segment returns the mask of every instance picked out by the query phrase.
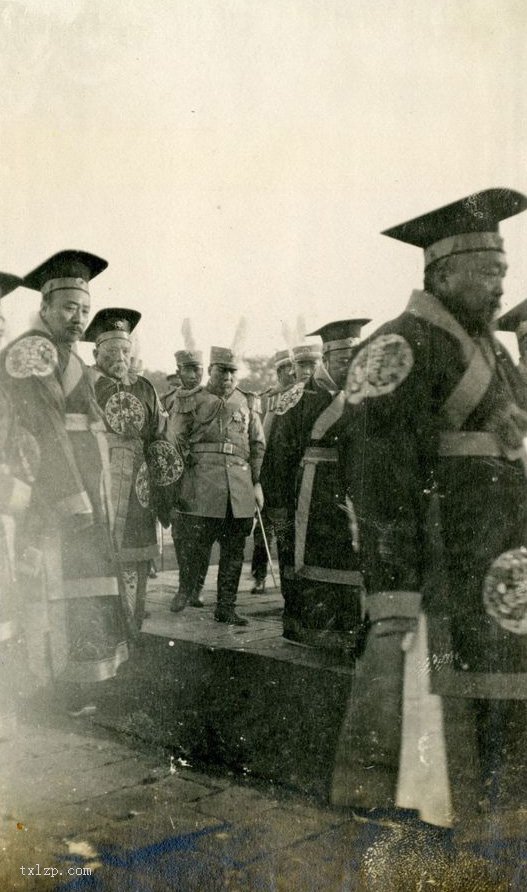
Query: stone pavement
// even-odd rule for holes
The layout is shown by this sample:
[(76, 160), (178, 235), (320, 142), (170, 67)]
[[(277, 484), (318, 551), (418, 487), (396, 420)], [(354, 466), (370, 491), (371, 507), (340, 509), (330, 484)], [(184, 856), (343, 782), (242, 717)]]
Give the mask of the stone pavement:
[(73, 720), (44, 712), (46, 718), (27, 717), (13, 740), (0, 743), (2, 815), (0, 890), (11, 890), (100, 890), (104, 892), (249, 892), (424, 892), (523, 892), (527, 887), (527, 871), (524, 851), (492, 847), (456, 846), (450, 832), (434, 831), (417, 821), (400, 824), (389, 817), (332, 810), (274, 785), (260, 787), (230, 773), (203, 772), (159, 748), (138, 750), (102, 731), (89, 718)]

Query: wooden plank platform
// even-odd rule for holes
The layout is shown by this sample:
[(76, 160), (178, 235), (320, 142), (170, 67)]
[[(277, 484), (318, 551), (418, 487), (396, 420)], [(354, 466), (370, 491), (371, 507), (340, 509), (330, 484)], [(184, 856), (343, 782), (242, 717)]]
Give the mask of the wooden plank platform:
[(291, 643), (282, 637), (282, 616), (283, 600), (279, 590), (270, 585), (264, 594), (252, 594), (250, 590), (253, 584), (250, 566), (247, 562), (243, 567), (236, 610), (250, 621), (247, 627), (228, 626), (215, 621), (216, 586), (217, 566), (213, 565), (209, 568), (202, 596), (205, 606), (202, 610), (190, 607), (177, 614), (170, 613), (169, 605), (178, 588), (178, 570), (169, 570), (158, 573), (157, 579), (149, 580), (146, 607), (149, 614), (143, 625), (143, 633), (175, 641), (184, 641), (203, 646), (211, 650), (220, 649), (242, 652), (313, 668), (317, 668), (346, 675), (352, 674), (352, 667), (341, 663), (337, 655)]

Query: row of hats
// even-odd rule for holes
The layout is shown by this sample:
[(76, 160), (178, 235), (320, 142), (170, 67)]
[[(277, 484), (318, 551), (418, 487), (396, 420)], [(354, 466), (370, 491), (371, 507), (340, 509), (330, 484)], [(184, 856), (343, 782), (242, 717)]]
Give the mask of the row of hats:
[[(503, 251), (503, 241), (499, 234), (499, 222), (527, 209), (527, 197), (521, 193), (507, 188), (493, 188), (476, 193), (426, 214), (384, 231), (385, 235), (424, 249), (426, 267), (444, 257), (456, 254), (484, 250)], [(54, 255), (22, 279), (5, 274), (0, 275), (0, 286), (3, 296), (21, 285), (40, 291), (45, 295), (64, 288), (73, 288), (88, 292), (88, 282), (108, 266), (106, 261), (90, 253), (74, 250), (66, 250)], [(346, 334), (343, 338), (329, 334), (325, 340), (322, 334), (325, 326), (314, 334), (322, 335), (325, 345), (331, 340), (344, 340), (351, 335)], [(365, 320), (346, 320), (360, 326)]]

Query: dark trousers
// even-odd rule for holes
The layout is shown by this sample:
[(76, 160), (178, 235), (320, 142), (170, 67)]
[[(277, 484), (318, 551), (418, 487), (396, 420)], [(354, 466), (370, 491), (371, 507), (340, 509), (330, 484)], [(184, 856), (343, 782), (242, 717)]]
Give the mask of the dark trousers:
[(245, 541), (251, 530), (253, 518), (234, 518), (229, 504), (225, 518), (208, 517), (180, 514), (180, 520), (183, 530), (183, 535), (181, 540), (183, 553), (180, 569), (180, 588), (186, 593), (195, 591), (198, 585), (203, 566), (208, 561), (212, 545), (217, 541), (220, 547), (220, 555), (217, 582), (217, 611), (228, 613), (234, 609), (243, 562)]
[[(189, 515), (178, 514), (171, 524), (172, 537), (179, 571), (179, 595), (184, 595), (187, 601), (198, 598), (202, 591), (210, 563), (211, 544), (207, 552), (203, 551), (200, 555), (190, 553), (190, 560), (192, 564), (192, 582), (190, 583), (189, 573), (182, 569), (185, 559), (185, 536), (190, 527), (188, 521)], [(189, 589), (184, 587), (191, 583), (195, 588)]]
[[(254, 529), (253, 537), (254, 543), (251, 567), (251, 572), (256, 582), (262, 582), (266, 579), (268, 567), (268, 559), (261, 527), (259, 520), (257, 520)], [(273, 534), (273, 527), (272, 523), (264, 509), (261, 513), (261, 515), (269, 548), (271, 543)]]

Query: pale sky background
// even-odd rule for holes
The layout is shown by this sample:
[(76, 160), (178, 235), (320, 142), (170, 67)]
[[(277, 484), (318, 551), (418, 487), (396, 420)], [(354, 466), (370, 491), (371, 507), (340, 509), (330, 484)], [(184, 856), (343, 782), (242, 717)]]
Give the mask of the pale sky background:
[[(302, 313), (309, 329), (332, 319), (367, 315), (378, 323), (401, 311), (412, 288), (422, 284), (421, 252), (378, 235), (381, 230), (485, 187), (506, 185), (527, 193), (527, 18), (524, 0), (102, 0), (30, 0), (0, 4), (0, 189), (3, 217), (0, 233), (0, 269), (23, 275), (60, 248), (82, 248), (106, 257), (110, 266), (92, 285), (93, 311), (105, 305), (130, 305), (144, 314), (139, 331), (144, 365), (169, 371), (174, 367), (173, 352), (182, 346), (181, 320), (191, 317), (198, 346), (230, 345), (240, 313), (248, 316), (247, 354), (283, 349), (282, 320), (292, 326)], [(527, 275), (527, 213), (503, 224), (509, 263), (504, 309), (524, 298)], [(39, 303), (37, 294), (21, 289), (2, 302), (12, 336), (20, 332)]]

